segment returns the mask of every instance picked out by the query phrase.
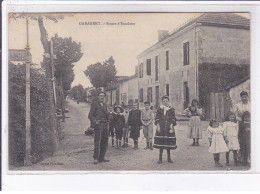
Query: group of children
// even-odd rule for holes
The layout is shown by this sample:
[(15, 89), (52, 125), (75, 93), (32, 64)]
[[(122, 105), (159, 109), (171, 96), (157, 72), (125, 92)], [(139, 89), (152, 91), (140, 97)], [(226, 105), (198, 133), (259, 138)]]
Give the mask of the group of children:
[(229, 158), (230, 152), (233, 152), (234, 165), (237, 166), (240, 162), (244, 165), (248, 165), (248, 161), (250, 157), (250, 113), (247, 111), (242, 114), (242, 121), (238, 123), (236, 117), (236, 116), (233, 112), (229, 112), (222, 127), (216, 120), (211, 120), (208, 129), (207, 128), (208, 133), (209, 143), (210, 143), (209, 152), (213, 153), (215, 164), (215, 166), (220, 167), (222, 166), (219, 161), (220, 161), (220, 153), (226, 153), (226, 166), (230, 166)]
[[(117, 106), (112, 107), (112, 106), (108, 107), (109, 119), (109, 135), (112, 141), (112, 147), (116, 147), (117, 149), (121, 147), (128, 147), (129, 132), (130, 134), (130, 138), (132, 138), (134, 142), (134, 146), (133, 149), (138, 150), (138, 139), (140, 136), (140, 130), (143, 126), (143, 132), (146, 139), (147, 144), (145, 149), (153, 149), (152, 141), (153, 137), (153, 112), (150, 107), (150, 103), (145, 101), (145, 109), (142, 111), (138, 109), (138, 105), (134, 103), (132, 110), (129, 110), (129, 107), (122, 108), (121, 106)], [(115, 141), (116, 138), (116, 143)]]
[[(155, 118), (149, 102), (144, 102), (145, 109), (141, 111), (138, 109), (138, 105), (134, 104), (131, 111), (128, 106), (124, 109), (120, 106), (109, 107), (109, 133), (112, 139), (112, 147), (114, 147), (114, 133), (116, 138), (116, 148), (124, 147), (128, 147), (128, 141), (129, 133), (134, 142), (134, 146), (133, 149), (138, 149), (138, 139), (140, 135), (141, 126), (143, 129), (144, 136), (146, 139), (146, 145), (145, 149), (153, 149), (152, 139), (153, 140), (153, 127), (154, 119), (158, 129), (159, 122), (162, 122), (160, 128), (164, 129), (156, 133), (154, 147), (160, 149), (159, 162), (160, 164), (162, 160), (162, 150), (167, 148), (168, 158), (168, 162), (171, 162), (170, 155), (170, 149), (177, 149), (175, 133), (170, 134), (171, 128), (167, 128), (165, 124), (170, 123), (176, 125), (176, 120), (174, 112), (174, 109), (168, 108), (167, 104), (158, 110)], [(229, 112), (226, 117), (225, 122), (221, 125), (217, 120), (211, 120), (207, 129), (209, 142), (210, 143), (209, 152), (213, 154), (216, 167), (221, 167), (220, 160), (220, 153), (226, 153), (226, 166), (230, 166), (229, 156), (231, 151), (233, 153), (234, 165), (237, 166), (240, 162), (244, 165), (248, 165), (250, 158), (250, 111), (244, 111), (238, 121), (235, 112)], [(191, 118), (189, 124), (189, 138), (193, 139), (193, 146), (199, 146), (199, 141), (197, 140), (202, 138), (200, 124), (201, 111), (197, 101), (193, 100), (191, 107), (188, 111), (189, 111)], [(163, 96), (163, 100), (168, 102), (169, 98)], [(169, 141), (168, 139), (175, 140), (168, 145)], [(167, 139), (163, 142), (161, 142), (163, 137)], [(121, 144), (123, 139), (123, 145)]]

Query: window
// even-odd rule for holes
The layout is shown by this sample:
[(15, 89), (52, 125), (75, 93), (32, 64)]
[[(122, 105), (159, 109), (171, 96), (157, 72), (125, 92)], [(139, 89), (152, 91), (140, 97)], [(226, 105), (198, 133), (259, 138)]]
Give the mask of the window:
[(125, 103), (126, 105), (127, 103), (127, 94), (125, 93), (121, 93), (121, 102)]
[(139, 66), (139, 78), (142, 78), (143, 76), (143, 64), (142, 62)]
[(159, 79), (159, 65), (158, 62), (159, 64), (158, 57), (159, 56), (156, 56), (155, 59), (155, 81), (158, 81)]
[(166, 84), (166, 95), (169, 96), (169, 84)]
[(147, 100), (148, 102), (152, 102), (152, 87), (148, 87), (147, 90)]
[(147, 71), (147, 75), (151, 75), (151, 59), (147, 59), (147, 69), (146, 67)]
[(183, 42), (183, 65), (189, 65), (189, 42), (185, 42), (184, 44)]
[(169, 51), (166, 51), (166, 70), (169, 70)]
[(143, 102), (143, 91), (142, 87), (139, 91), (139, 101), (142, 102)]

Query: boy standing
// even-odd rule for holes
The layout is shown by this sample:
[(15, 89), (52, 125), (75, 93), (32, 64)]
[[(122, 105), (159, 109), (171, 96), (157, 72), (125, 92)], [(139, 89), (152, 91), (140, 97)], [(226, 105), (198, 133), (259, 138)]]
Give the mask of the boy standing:
[(113, 123), (114, 117), (113, 108), (114, 107), (110, 106), (108, 108), (108, 113), (109, 127), (109, 136), (111, 136), (112, 142), (112, 147), (114, 147), (114, 121)]
[(128, 122), (129, 112), (129, 108), (127, 105), (125, 108), (124, 115), (125, 121), (125, 125), (123, 131), (123, 140), (124, 142), (123, 147), (128, 147), (128, 137), (129, 129)]
[(150, 104), (149, 102), (145, 102), (144, 105), (145, 105), (145, 109), (142, 111), (141, 116), (141, 120), (143, 127), (143, 132), (145, 139), (146, 137), (146, 142), (147, 144), (145, 149), (148, 149), (153, 150), (152, 142), (153, 134), (153, 112), (150, 108)]
[(128, 121), (128, 125), (130, 129), (130, 139), (131, 137), (134, 141), (134, 147), (133, 149), (137, 150), (138, 148), (138, 139), (140, 136), (140, 127), (142, 126), (141, 117), (141, 112), (138, 108), (138, 105), (136, 104), (133, 105), (133, 111), (132, 109), (129, 113)]

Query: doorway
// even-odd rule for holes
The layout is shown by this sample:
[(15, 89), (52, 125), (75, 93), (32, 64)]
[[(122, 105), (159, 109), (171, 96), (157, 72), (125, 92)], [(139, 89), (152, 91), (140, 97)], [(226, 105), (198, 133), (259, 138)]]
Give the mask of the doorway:
[(188, 108), (190, 102), (189, 91), (188, 82), (184, 82), (183, 85), (183, 92), (184, 96), (183, 94), (184, 100), (184, 109)]

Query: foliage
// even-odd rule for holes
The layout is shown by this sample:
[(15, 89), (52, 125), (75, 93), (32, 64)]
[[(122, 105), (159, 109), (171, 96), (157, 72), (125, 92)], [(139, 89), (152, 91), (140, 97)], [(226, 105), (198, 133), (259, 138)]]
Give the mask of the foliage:
[(112, 56), (108, 59), (109, 60), (104, 61), (102, 65), (100, 62), (93, 64), (92, 64), (89, 66), (87, 68), (84, 72), (94, 87), (98, 88), (103, 87), (107, 87), (107, 84), (115, 80), (115, 78), (117, 71), (115, 66), (114, 63), (115, 62)]
[[(221, 92), (221, 93), (225, 91), (226, 87), (250, 75), (250, 65), (246, 64), (245, 65), (227, 64), (226, 64), (204, 63), (203, 64), (199, 64), (199, 92), (200, 90), (199, 95), (200, 104), (204, 107), (210, 107), (208, 103), (210, 98), (210, 93), (217, 93)], [(206, 110), (207, 113), (211, 110)], [(206, 114), (207, 115), (210, 113)]]
[[(46, 82), (46, 77), (41, 69), (31, 68), (31, 137), (32, 153), (33, 162), (40, 160), (46, 156), (51, 154), (51, 128), (49, 120), (50, 112), (50, 104), (49, 93)], [(9, 149), (9, 160), (10, 164), (17, 165), (23, 165), (23, 163), (25, 152), (25, 65), (19, 65), (9, 64)]]
[(81, 58), (83, 54), (81, 51), (81, 43), (76, 43), (78, 42), (73, 41), (71, 37), (67, 38), (62, 38), (55, 34), (55, 35), (52, 39), (53, 43), (54, 51), (53, 51), (57, 58), (55, 61), (55, 71), (54, 75), (60, 84), (60, 79), (62, 79), (62, 85), (64, 90), (69, 90), (71, 87), (71, 83), (73, 82), (75, 75), (73, 69), (74, 65), (73, 64), (79, 61)]
[(222, 92), (228, 86), (233, 83), (238, 81), (247, 76), (249, 76), (250, 72), (250, 67), (248, 64), (244, 65), (226, 64), (211, 64), (207, 63), (205, 64), (200, 64), (199, 67), (199, 83), (200, 89), (205, 90), (209, 92)]
[(78, 85), (73, 87), (70, 92), (70, 97), (80, 102), (85, 101), (86, 97), (86, 92), (82, 85), (80, 84)]

